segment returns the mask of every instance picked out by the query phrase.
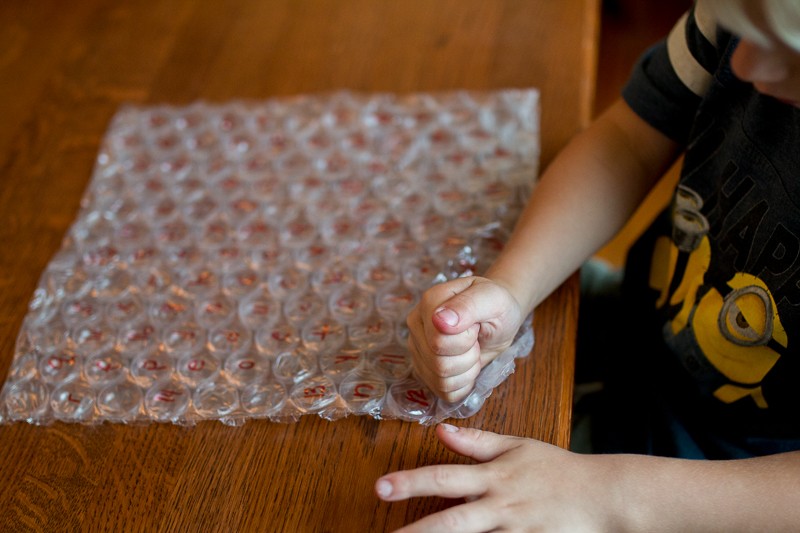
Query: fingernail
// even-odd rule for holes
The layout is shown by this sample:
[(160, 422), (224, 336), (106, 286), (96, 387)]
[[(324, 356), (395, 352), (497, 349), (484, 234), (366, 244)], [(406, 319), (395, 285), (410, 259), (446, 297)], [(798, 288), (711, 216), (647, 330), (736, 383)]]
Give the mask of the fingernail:
[(446, 423), (441, 423), (440, 426), (447, 432), (453, 433), (459, 431), (459, 427)]
[(459, 319), (459, 315), (452, 310), (447, 308), (441, 308), (436, 311), (436, 315), (440, 317), (445, 323), (451, 326), (457, 326)]
[(393, 489), (391, 483), (388, 481), (382, 479), (377, 481), (376, 486), (376, 491), (379, 497), (384, 498), (388, 498), (391, 494)]

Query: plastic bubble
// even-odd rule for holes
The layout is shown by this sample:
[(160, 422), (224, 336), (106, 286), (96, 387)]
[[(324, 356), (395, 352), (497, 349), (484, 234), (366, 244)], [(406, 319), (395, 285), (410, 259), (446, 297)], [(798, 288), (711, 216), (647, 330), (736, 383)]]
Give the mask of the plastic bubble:
[(320, 241), (311, 244), (306, 247), (295, 250), (293, 256), (297, 267), (307, 272), (311, 272), (324, 267), (329, 264), (337, 258), (335, 245), (328, 245)]
[(150, 302), (149, 307), (149, 316), (155, 321), (161, 324), (166, 324), (178, 321), (185, 321), (194, 317), (194, 304), (190, 299), (176, 294), (160, 294), (154, 296)]
[(404, 261), (401, 268), (403, 281), (408, 287), (418, 290), (425, 290), (441, 280), (442, 273), (441, 262), (428, 255), (412, 257)]
[(244, 325), (253, 330), (271, 325), (278, 321), (281, 316), (281, 302), (273, 297), (266, 291), (259, 290), (242, 298), (240, 301), (238, 309), (240, 319)]
[(113, 299), (107, 302), (104, 313), (105, 320), (109, 323), (118, 327), (125, 323), (134, 321), (140, 319), (142, 314), (145, 312), (144, 305), (140, 297), (132, 294), (127, 294), (117, 298)]
[(340, 381), (343, 377), (360, 366), (362, 362), (362, 357), (360, 353), (350, 350), (341, 350), (320, 354), (319, 359), (319, 364), (322, 372), (336, 382)]
[(179, 279), (180, 287), (190, 295), (201, 298), (215, 293), (219, 286), (219, 279), (217, 274), (213, 271), (203, 266), (191, 266), (182, 270)]
[(100, 391), (97, 396), (97, 406), (101, 414), (111, 420), (120, 420), (125, 421), (137, 418), (142, 402), (143, 396), (141, 387), (134, 383), (129, 381), (122, 381), (108, 386)]
[(131, 285), (131, 275), (127, 270), (118, 268), (112, 268), (95, 277), (93, 286), (96, 295), (101, 298), (110, 298), (117, 297), (128, 291)]
[(156, 383), (166, 381), (172, 378), (174, 369), (173, 359), (163, 352), (157, 350), (150, 352), (144, 352), (136, 356), (130, 364), (131, 373), (134, 380), (143, 387), (149, 387)]
[(271, 294), (277, 298), (283, 299), (287, 299), (293, 295), (302, 294), (306, 289), (308, 285), (308, 275), (303, 271), (297, 268), (291, 263), (285, 262), (280, 267), (269, 274), (267, 283)]
[(75, 378), (80, 374), (81, 366), (81, 360), (79, 356), (68, 352), (60, 352), (41, 357), (38, 367), (39, 374), (43, 380), (47, 383), (55, 385), (69, 381)]
[(284, 352), (277, 356), (272, 366), (273, 374), (278, 381), (289, 384), (299, 382), (313, 375), (316, 371), (316, 358), (312, 355), (300, 352)]
[(316, 412), (333, 403), (337, 397), (335, 384), (329, 377), (323, 376), (315, 376), (298, 383), (293, 387), (290, 393), (290, 397), (295, 405), (304, 412)]
[(248, 247), (267, 245), (275, 241), (276, 235), (275, 229), (267, 221), (262, 218), (248, 219), (238, 226), (236, 230), (236, 237), (239, 242)]
[(120, 351), (127, 356), (131, 356), (148, 349), (152, 348), (158, 344), (159, 333), (154, 324), (148, 320), (141, 320), (122, 326), (119, 330), (117, 338), (117, 343)]
[(239, 401), (236, 388), (230, 384), (224, 381), (219, 381), (215, 382), (209, 382), (199, 386), (193, 393), (193, 405), (198, 415), (204, 418), (218, 418), (227, 416), (238, 409)]
[(255, 336), (256, 345), (261, 352), (271, 355), (276, 355), (283, 352), (291, 352), (300, 345), (300, 335), (297, 329), (287, 322), (279, 322), (275, 324), (262, 327), (257, 330)]
[(270, 373), (270, 361), (268, 357), (256, 352), (247, 352), (231, 356), (225, 360), (224, 369), (229, 381), (235, 385), (241, 387), (254, 383), (266, 381), (269, 377)]
[(166, 326), (161, 333), (161, 340), (164, 350), (168, 353), (193, 353), (199, 351), (206, 343), (207, 330), (191, 320)]
[(432, 416), (435, 411), (436, 403), (436, 398), (432, 392), (425, 386), (415, 379), (407, 379), (393, 384), (389, 389), (386, 400), (393, 415), (401, 419), (411, 421), (423, 422)]
[(61, 310), (61, 317), (65, 324), (69, 326), (74, 326), (94, 322), (98, 320), (102, 317), (103, 305), (98, 299), (92, 296), (87, 295), (80, 297), (74, 297), (66, 299), (62, 305)]
[(352, 217), (348, 214), (340, 214), (340, 215), (332, 217), (321, 222), (321, 235), (324, 242), (329, 246), (339, 244), (350, 241), (359, 242), (363, 240), (364, 236), (362, 230), (362, 222)]
[(367, 354), (367, 358), (370, 363), (372, 368), (381, 378), (391, 382), (401, 379), (408, 375), (411, 368), (411, 357), (407, 347), (399, 344), (391, 344), (391, 345), (373, 350)]
[(102, 387), (115, 382), (120, 381), (126, 378), (128, 372), (128, 368), (125, 361), (116, 352), (106, 352), (87, 358), (84, 363), (84, 374), (88, 382), (94, 387)]
[(285, 316), (289, 323), (300, 327), (311, 319), (325, 314), (327, 310), (326, 301), (319, 295), (311, 291), (307, 291), (301, 294), (294, 295), (287, 300), (285, 304), (284, 311)]
[(209, 331), (208, 338), (208, 349), (219, 358), (223, 358), (230, 354), (238, 353), (248, 349), (252, 341), (252, 335), (250, 330), (237, 320), (233, 320), (223, 325), (213, 328)]
[(182, 357), (177, 364), (177, 370), (181, 379), (189, 386), (193, 388), (202, 383), (207, 382), (216, 378), (220, 371), (220, 363), (218, 359), (205, 351), (194, 354), (189, 354)]
[(190, 404), (191, 393), (187, 387), (177, 380), (169, 380), (171, 381), (157, 383), (148, 390), (145, 396), (145, 407), (148, 414), (156, 420), (163, 421), (177, 421), (181, 420)]
[(419, 297), (417, 291), (400, 284), (382, 288), (376, 295), (376, 310), (383, 316), (389, 319), (399, 321), (404, 319), (417, 303)]
[(11, 385), (9, 389), (4, 392), (4, 401), (7, 413), (11, 420), (27, 420), (38, 421), (44, 414), (48, 408), (49, 400), (49, 392), (47, 386), (42, 382), (35, 380), (27, 380)]
[(90, 418), (94, 415), (95, 396), (91, 388), (79, 381), (75, 381), (60, 386), (53, 391), (50, 397), (50, 407), (55, 417), (64, 421), (84, 421)]
[(399, 274), (396, 261), (383, 259), (381, 256), (373, 255), (362, 260), (356, 269), (356, 277), (358, 284), (368, 290), (373, 291), (395, 284), (399, 278)]
[(344, 261), (338, 261), (325, 266), (311, 274), (311, 284), (314, 290), (319, 294), (324, 295), (328, 295), (336, 289), (347, 286), (353, 283), (354, 279), (352, 268)]
[(303, 345), (307, 350), (313, 353), (321, 353), (338, 350), (343, 346), (346, 341), (346, 330), (344, 325), (337, 321), (331, 318), (323, 317), (311, 321), (304, 326), (301, 331), (301, 337)]
[(318, 233), (316, 227), (304, 214), (300, 213), (285, 223), (279, 231), (279, 239), (283, 246), (290, 249), (295, 249), (305, 247), (312, 243), (317, 237)]
[(343, 324), (352, 324), (360, 322), (366, 319), (372, 314), (373, 308), (373, 299), (370, 293), (354, 285), (337, 288), (330, 296), (328, 302), (330, 312), (332, 317), (339, 322)]
[(90, 356), (112, 347), (116, 338), (116, 330), (112, 327), (104, 322), (96, 322), (96, 323), (80, 325), (74, 328), (70, 333), (70, 338), (76, 352), (84, 356)]
[(225, 324), (233, 318), (238, 310), (233, 300), (220, 293), (218, 293), (201, 299), (197, 302), (195, 310), (197, 323), (202, 326), (207, 328), (211, 328)]
[(284, 387), (280, 383), (272, 382), (265, 382), (263, 383), (254, 383), (243, 388), (240, 394), (242, 406), (248, 414), (255, 416), (268, 416), (280, 410), (283, 406), (286, 400), (286, 392)]
[(367, 371), (358, 371), (350, 374), (345, 377), (339, 386), (339, 393), (348, 406), (351, 411), (358, 414), (371, 414), (379, 412), (386, 393), (386, 384), (377, 374)]
[(33, 351), (26, 351), (17, 354), (12, 362), (8, 377), (8, 382), (17, 382), (35, 378), (38, 374), (37, 365), (38, 361), (37, 354)]
[(365, 351), (384, 346), (390, 343), (394, 338), (394, 329), (393, 322), (377, 315), (372, 315), (364, 320), (347, 326), (348, 338), (351, 345), (358, 350)]

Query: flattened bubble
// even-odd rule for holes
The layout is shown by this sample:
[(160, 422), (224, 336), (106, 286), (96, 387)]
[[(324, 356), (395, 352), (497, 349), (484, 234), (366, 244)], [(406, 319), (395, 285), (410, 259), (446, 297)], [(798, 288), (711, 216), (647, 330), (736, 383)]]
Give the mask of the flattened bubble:
[(278, 355), (272, 366), (273, 374), (278, 381), (288, 384), (300, 382), (312, 375), (316, 372), (316, 358), (310, 354), (304, 353), (297, 353), (285, 352)]
[(193, 404), (197, 414), (204, 418), (218, 418), (228, 416), (239, 408), (239, 400), (236, 388), (230, 384), (224, 381), (208, 382), (201, 385), (194, 391), (193, 398)]
[(259, 417), (268, 416), (279, 411), (284, 406), (287, 395), (284, 387), (280, 383), (274, 382), (267, 382), (263, 383), (256, 383), (249, 385), (242, 389), (240, 396), (242, 406), (247, 413), (253, 416)]

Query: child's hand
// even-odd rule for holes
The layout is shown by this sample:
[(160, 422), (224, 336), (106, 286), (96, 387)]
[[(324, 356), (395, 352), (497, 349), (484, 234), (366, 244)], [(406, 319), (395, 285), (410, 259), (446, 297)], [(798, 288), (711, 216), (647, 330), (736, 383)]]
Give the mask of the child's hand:
[(488, 279), (477, 277), (466, 277), (453, 280), (433, 287), (426, 291), (417, 307), (407, 316), (407, 323), (410, 329), (409, 344), (415, 370), (418, 376), (436, 395), (449, 402), (456, 402), (464, 399), (470, 392), (481, 369), (510, 346), (523, 320), (519, 304), (506, 288)]
[(616, 524), (609, 523), (616, 493), (609, 481), (614, 476), (615, 462), (612, 456), (579, 455), (542, 442), (442, 424), (437, 429), (437, 434), (444, 445), (455, 452), (472, 458), (484, 464), (470, 465), (438, 465), (391, 473), (378, 479), (375, 486), (376, 494), (385, 501), (397, 501), (420, 496), (436, 496), (448, 498), (466, 498), (467, 502), (428, 516), (402, 529), (406, 533), (421, 531), (449, 531), (463, 533), (489, 531), (562, 531), (613, 530)]

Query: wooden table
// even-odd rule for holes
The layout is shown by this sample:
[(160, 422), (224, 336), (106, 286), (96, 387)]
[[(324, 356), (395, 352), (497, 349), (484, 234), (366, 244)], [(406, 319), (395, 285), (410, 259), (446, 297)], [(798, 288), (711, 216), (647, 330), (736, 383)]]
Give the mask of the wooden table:
[[(542, 91), (542, 165), (590, 119), (598, 29), (598, 0), (250, 0), (246, 1), (140, 0), (8, 0), (0, 3), (0, 352), (0, 374), (4, 377), (13, 356), (15, 339), (37, 280), (74, 218), (109, 120), (122, 102), (185, 104), (198, 99), (221, 101), (341, 89), (396, 92), (537, 87)], [(448, 461), (465, 461), (440, 447), (431, 428), (405, 422), (356, 417), (330, 422), (310, 415), (291, 425), (252, 420), (238, 428), (210, 421), (190, 428), (162, 424), (85, 426), (60, 424), (37, 428), (23, 423), (0, 427), (0, 530), (93, 531), (386, 531), (454, 503), (434, 498), (388, 505), (373, 496), (373, 481), (386, 471)], [(568, 445), (577, 308), (577, 284), (574, 276), (535, 312), (536, 348), (473, 418), (455, 423)]]

